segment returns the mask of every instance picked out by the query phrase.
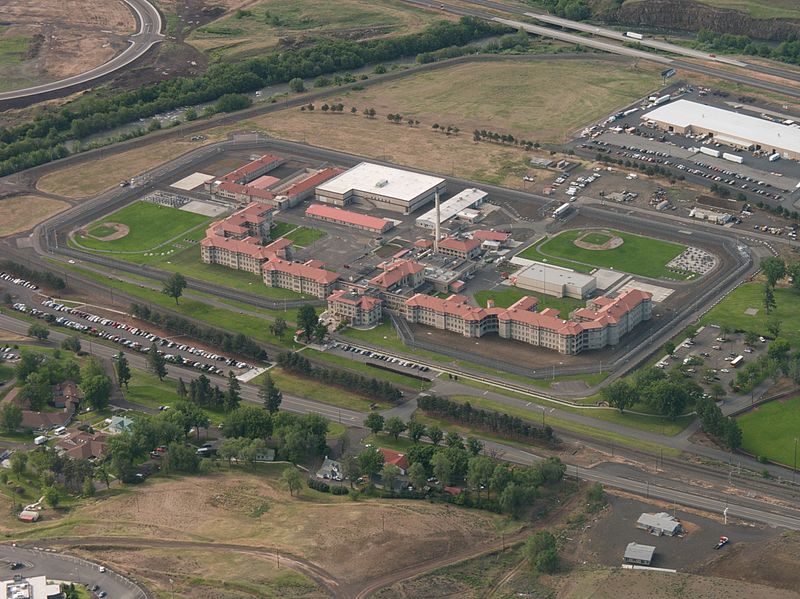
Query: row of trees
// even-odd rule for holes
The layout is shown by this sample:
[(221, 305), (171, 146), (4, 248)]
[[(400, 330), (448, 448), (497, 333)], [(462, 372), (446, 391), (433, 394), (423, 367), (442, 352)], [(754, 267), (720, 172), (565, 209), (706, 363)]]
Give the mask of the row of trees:
[(254, 341), (249, 337), (240, 333), (235, 335), (213, 328), (200, 326), (191, 322), (184, 318), (151, 310), (149, 306), (133, 303), (130, 309), (133, 316), (149, 322), (170, 332), (176, 334), (189, 336), (209, 344), (226, 352), (235, 353), (266, 362), (268, 357), (265, 351)]
[(479, 428), (509, 438), (548, 444), (552, 444), (555, 440), (551, 426), (539, 426), (518, 417), (495, 411), (475, 408), (468, 402), (464, 403), (433, 395), (428, 395), (418, 398), (418, 404), (420, 409), (434, 417), (438, 417)]
[(182, 106), (191, 106), (220, 100), (229, 95), (234, 106), (240, 103), (236, 95), (254, 91), (270, 85), (360, 68), (369, 63), (379, 63), (455, 45), (464, 45), (477, 39), (509, 31), (506, 27), (471, 17), (464, 17), (458, 22), (436, 22), (420, 32), (402, 36), (358, 42), (340, 39), (323, 40), (312, 46), (288, 52), (278, 51), (237, 64), (214, 64), (201, 76), (172, 78), (126, 91), (79, 99), (69, 105), (40, 112), (31, 120), (16, 126), (0, 128), (0, 177), (68, 154), (64, 145), (67, 140), (76, 140)]
[(694, 405), (703, 394), (703, 388), (690, 379), (686, 379), (680, 369), (676, 369), (668, 375), (662, 370), (654, 367), (649, 367), (638, 371), (630, 382), (626, 380), (618, 380), (607, 386), (601, 392), (602, 398), (611, 406), (616, 408), (621, 412), (639, 402), (646, 404), (656, 413), (668, 417), (671, 421), (683, 413), (687, 407)]
[(697, 45), (706, 49), (721, 52), (726, 52), (751, 55), (774, 59), (793, 64), (800, 64), (800, 41), (796, 39), (786, 40), (776, 46), (763, 42), (756, 42), (746, 35), (736, 35), (728, 33), (719, 34), (707, 28), (702, 28), (697, 35)]
[(734, 418), (724, 416), (719, 406), (710, 398), (701, 398), (697, 402), (696, 407), (696, 411), (701, 423), (702, 430), (733, 451), (741, 447), (742, 437), (742, 432), (737, 422)]
[(475, 129), (473, 132), (473, 140), (477, 142), (480, 141), (488, 141), (497, 143), (513, 145), (521, 147), (527, 150), (540, 147), (540, 143), (527, 140), (519, 139), (510, 134), (502, 134), (493, 131), (482, 129), (481, 130)]
[(24, 265), (10, 260), (3, 260), (0, 264), (0, 270), (27, 280), (41, 286), (47, 287), (56, 290), (62, 290), (66, 287), (66, 283), (64, 279), (48, 271), (42, 271), (31, 269)]
[(348, 389), (356, 393), (383, 401), (398, 403), (402, 398), (402, 392), (396, 387), (388, 382), (366, 377), (362, 375), (332, 368), (318, 367), (312, 365), (307, 358), (298, 353), (290, 352), (285, 352), (278, 355), (277, 364), (289, 372)]

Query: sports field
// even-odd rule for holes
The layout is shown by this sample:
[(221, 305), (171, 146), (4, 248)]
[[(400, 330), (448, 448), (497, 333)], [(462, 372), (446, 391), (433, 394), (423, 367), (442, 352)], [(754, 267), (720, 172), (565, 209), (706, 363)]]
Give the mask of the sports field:
[[(178, 240), (211, 220), (209, 217), (144, 201), (138, 201), (115, 212), (88, 226), (85, 230), (88, 235), (81, 232), (75, 235), (76, 242), (84, 248), (110, 252), (146, 252), (153, 251), (172, 239)], [(116, 224), (123, 225), (128, 228), (128, 233), (114, 240), (104, 241), (98, 238), (110, 235), (118, 231)]]
[(563, 232), (536, 246), (531, 246), (519, 254), (520, 257), (572, 268), (577, 271), (588, 272), (595, 267), (608, 268), (632, 274), (654, 278), (685, 279), (684, 275), (669, 270), (665, 265), (685, 250), (685, 246), (678, 244), (617, 231), (592, 232), (582, 240), (591, 243), (605, 243), (610, 235), (621, 238), (623, 242), (621, 246), (611, 249), (600, 249), (596, 250), (579, 247), (573, 243), (584, 235), (585, 230), (570, 230)]
[(247, 3), (246, 8), (224, 16), (195, 30), (186, 40), (192, 46), (219, 59), (240, 59), (277, 46), (287, 37), (299, 41), (314, 36), (348, 33), (360, 39), (417, 31), (436, 19), (451, 18), (447, 15), (390, 0), (338, 0), (334, 2), (320, 2), (316, 0), (270, 0), (266, 2)]
[(741, 416), (737, 419), (742, 431), (742, 445), (743, 449), (758, 456), (763, 456), (791, 467), (794, 463), (794, 455), (795, 441), (800, 435), (800, 396), (785, 400), (778, 400), (767, 403)]

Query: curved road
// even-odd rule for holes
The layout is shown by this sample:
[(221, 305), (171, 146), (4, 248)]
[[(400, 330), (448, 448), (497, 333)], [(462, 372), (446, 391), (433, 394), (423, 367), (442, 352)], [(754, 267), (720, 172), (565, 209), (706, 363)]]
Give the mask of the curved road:
[(161, 33), (162, 25), (162, 18), (156, 7), (147, 0), (124, 0), (135, 16), (138, 27), (137, 32), (129, 38), (130, 46), (121, 53), (103, 64), (82, 73), (61, 80), (23, 89), (0, 93), (0, 102), (51, 94), (58, 91), (77, 87), (114, 72), (125, 67), (141, 57), (156, 44), (161, 42), (166, 37)]

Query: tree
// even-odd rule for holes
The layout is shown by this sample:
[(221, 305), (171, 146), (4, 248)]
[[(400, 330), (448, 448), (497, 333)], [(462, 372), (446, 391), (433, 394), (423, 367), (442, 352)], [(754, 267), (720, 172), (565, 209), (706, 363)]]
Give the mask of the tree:
[(776, 257), (769, 257), (761, 261), (761, 268), (767, 280), (767, 285), (774, 288), (777, 282), (786, 276), (786, 265), (783, 259)]
[(771, 318), (767, 323), (766, 327), (769, 334), (772, 338), (776, 338), (779, 336), (781, 329), (781, 321), (777, 318)]
[(460, 435), (454, 431), (451, 431), (447, 433), (445, 440), (446, 447), (463, 449), (464, 445), (462, 439)]
[(173, 442), (169, 444), (168, 449), (162, 461), (162, 468), (164, 472), (171, 473), (180, 473), (193, 474), (197, 472), (199, 468), (200, 458), (193, 447), (185, 445), (184, 443)]
[(409, 482), (414, 489), (420, 491), (425, 487), (427, 480), (427, 474), (424, 467), (421, 463), (417, 462), (409, 466), (408, 474)]
[(22, 399), (28, 401), (31, 411), (40, 411), (52, 397), (52, 392), (50, 380), (48, 373), (43, 371), (41, 372), (37, 371), (28, 375), (24, 385), (22, 386), (21, 395)]
[(434, 425), (429, 427), (427, 431), (427, 435), (430, 440), (434, 446), (438, 446), (438, 444), (443, 440), (444, 434), (442, 430), (438, 426)]
[(313, 305), (305, 304), (298, 309), (297, 316), (297, 327), (303, 330), (303, 334), (307, 342), (311, 340), (311, 339), (320, 320)]
[(238, 407), (241, 400), (241, 386), (233, 371), (229, 371), (228, 378), (228, 387), (225, 394), (224, 405), (225, 412), (230, 412)]
[(233, 410), (226, 417), (222, 429), (226, 438), (245, 438), (252, 439), (269, 437), (273, 431), (273, 423), (270, 414), (266, 411), (254, 405), (243, 405)]
[(376, 412), (370, 412), (365, 419), (364, 425), (374, 434), (381, 432), (384, 428), (384, 417)]
[(484, 487), (487, 491), (487, 498), (488, 496), (490, 479), (491, 479), (495, 469), (495, 463), (491, 458), (484, 456), (477, 456), (470, 459), (468, 465), (467, 478), (467, 482), (470, 488), (479, 490)]
[(27, 467), (28, 457), (27, 453), (21, 451), (17, 451), (10, 457), (10, 463), (11, 469), (14, 474), (19, 477), (23, 475), (26, 471)]
[(453, 472), (453, 465), (447, 454), (443, 451), (438, 451), (431, 460), (434, 475), (444, 487), (445, 486), (449, 485), (451, 481)]
[(719, 401), (723, 397), (724, 397), (726, 393), (724, 387), (718, 382), (711, 385), (710, 392), (715, 401)]
[(386, 420), (384, 429), (385, 428), (386, 432), (390, 435), (397, 441), (401, 433), (403, 433), (407, 428), (405, 423), (400, 418), (396, 416), (392, 416)]
[(359, 456), (351, 454), (345, 457), (342, 461), (343, 476), (350, 480), (350, 487), (354, 488), (354, 482), (360, 477), (362, 472), (360, 467)]
[(12, 433), (19, 428), (22, 422), (22, 408), (13, 402), (6, 402), (0, 410), (0, 428), (7, 433)]
[(49, 486), (43, 490), (42, 496), (46, 504), (53, 508), (57, 508), (60, 502), (60, 495), (57, 489), (53, 486)]
[(558, 569), (559, 562), (558, 558), (558, 554), (555, 548), (549, 548), (539, 553), (534, 563), (535, 570), (540, 573), (551, 574), (555, 573)]
[(380, 472), (382, 482), (383, 482), (384, 489), (392, 490), (395, 482), (400, 474), (400, 470), (395, 464), (384, 464)]
[(419, 443), (421, 437), (426, 434), (426, 429), (425, 425), (417, 421), (412, 419), (408, 423), (407, 427), (409, 436), (415, 444)]
[(638, 394), (635, 388), (624, 380), (618, 380), (603, 388), (601, 392), (601, 396), (609, 405), (618, 409), (620, 413), (638, 401)]
[(668, 341), (664, 344), (664, 348), (665, 352), (669, 355), (673, 355), (676, 348), (675, 344), (672, 340)]
[(187, 286), (187, 282), (181, 273), (173, 273), (164, 283), (162, 292), (166, 295), (175, 299), (177, 306), (178, 304), (178, 299), (182, 296), (183, 292)]
[(179, 377), (177, 385), (177, 389), (176, 392), (180, 399), (183, 400), (187, 399), (188, 392), (185, 384), (182, 378)]
[(158, 377), (161, 382), (167, 374), (166, 360), (163, 354), (159, 353), (158, 349), (155, 343), (152, 343), (147, 356), (148, 367), (150, 371)]
[(28, 336), (41, 340), (46, 340), (49, 336), (49, 329), (41, 324), (35, 323), (29, 326), (28, 332)]
[(744, 336), (745, 344), (751, 347), (755, 346), (759, 340), (759, 335), (752, 331), (746, 331)]
[(285, 320), (281, 317), (277, 317), (269, 326), (270, 331), (275, 337), (282, 338), (286, 331), (288, 326)]
[(322, 344), (328, 332), (327, 326), (321, 322), (317, 322), (319, 323), (314, 327), (313, 335), (314, 339), (318, 344)]
[(288, 83), (289, 90), (295, 93), (300, 93), (306, 90), (302, 78), (296, 77), (291, 79)]
[(384, 457), (382, 453), (373, 448), (365, 448), (358, 456), (358, 461), (360, 469), (363, 475), (370, 477), (376, 476), (382, 469), (384, 462)]
[(268, 371), (264, 377), (262, 384), (259, 390), (259, 398), (262, 402), (265, 409), (271, 414), (273, 414), (277, 412), (282, 401), (282, 393), (274, 383)]
[(61, 344), (61, 348), (67, 351), (71, 351), (78, 354), (81, 350), (81, 343), (79, 338), (75, 336), (70, 336), (63, 340)]
[(283, 470), (281, 477), (281, 481), (285, 487), (289, 490), (290, 496), (294, 496), (295, 491), (299, 495), (302, 485), (302, 478), (300, 472), (294, 466), (289, 466)]
[(95, 486), (91, 477), (86, 477), (83, 482), (82, 486), (81, 493), (84, 497), (93, 497), (96, 492)]
[(689, 400), (686, 390), (681, 384), (666, 380), (652, 384), (649, 390), (645, 400), (661, 414), (666, 416), (671, 420), (673, 420), (682, 413)]
[(777, 306), (774, 295), (773, 287), (766, 283), (764, 289), (764, 294), (763, 303), (766, 314), (770, 314), (772, 310), (776, 308)]
[(474, 437), (469, 437), (467, 440), (467, 449), (472, 456), (476, 456), (480, 454), (484, 447), (484, 443)]
[(96, 375), (82, 381), (80, 387), (85, 399), (93, 409), (98, 410), (104, 409), (108, 406), (113, 386), (110, 378), (106, 374)]
[(124, 384), (127, 390), (129, 381), (131, 378), (131, 371), (126, 357), (121, 350), (116, 356), (115, 367), (118, 383), (121, 388)]
[(544, 552), (555, 549), (556, 545), (555, 537), (549, 531), (538, 531), (527, 538), (523, 546), (522, 552), (532, 566), (536, 569), (536, 562), (538, 557)]

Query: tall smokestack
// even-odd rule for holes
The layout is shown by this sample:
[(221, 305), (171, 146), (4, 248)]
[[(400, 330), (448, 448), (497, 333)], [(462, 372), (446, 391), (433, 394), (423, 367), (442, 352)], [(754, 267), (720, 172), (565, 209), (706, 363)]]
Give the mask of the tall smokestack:
[(435, 193), (435, 216), (434, 239), (434, 255), (439, 253), (440, 225), (440, 198), (438, 190)]

